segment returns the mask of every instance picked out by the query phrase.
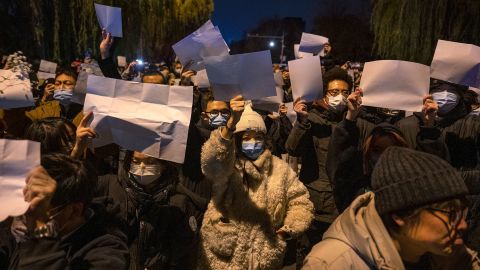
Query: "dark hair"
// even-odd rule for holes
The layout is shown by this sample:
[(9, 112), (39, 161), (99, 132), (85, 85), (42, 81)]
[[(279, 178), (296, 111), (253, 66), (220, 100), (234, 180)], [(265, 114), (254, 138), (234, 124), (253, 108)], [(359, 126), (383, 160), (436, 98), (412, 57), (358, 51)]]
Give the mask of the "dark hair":
[(323, 77), (324, 89), (328, 89), (328, 84), (332, 81), (336, 80), (340, 80), (346, 82), (348, 85), (348, 90), (352, 92), (353, 82), (353, 81), (346, 71), (338, 67), (333, 67), (327, 71)]
[(56, 73), (55, 79), (61, 75), (66, 75), (72, 77), (76, 80), (78, 75), (73, 69), (69, 68), (63, 68), (59, 70)]
[(408, 147), (408, 143), (406, 141), (402, 132), (392, 125), (386, 123), (382, 123), (373, 129), (370, 135), (367, 137), (363, 146), (363, 165), (365, 174), (370, 175), (373, 168), (370, 168), (368, 161), (370, 155), (373, 147), (373, 143), (375, 138), (380, 137), (387, 136), (394, 141), (394, 146)]
[(55, 153), (42, 156), (41, 164), (52, 178), (57, 182), (56, 190), (51, 200), (51, 204), (54, 206), (59, 206), (74, 203), (82, 203), (85, 205), (89, 205), (96, 191), (98, 179), (94, 169), (86, 166), (83, 162), (74, 159), (64, 154), (56, 153)]
[(201, 108), (204, 113), (207, 109), (208, 104), (213, 101), (215, 101), (215, 99), (211, 90), (206, 91), (202, 92), (201, 93)]
[(69, 133), (66, 126), (65, 120), (58, 118), (46, 118), (39, 120), (33, 121), (26, 130), (25, 133), (24, 138), (29, 140), (36, 141), (41, 143), (41, 151), (42, 155), (45, 154), (57, 152), (65, 152), (66, 147), (71, 147), (71, 142), (72, 144), (74, 139)]

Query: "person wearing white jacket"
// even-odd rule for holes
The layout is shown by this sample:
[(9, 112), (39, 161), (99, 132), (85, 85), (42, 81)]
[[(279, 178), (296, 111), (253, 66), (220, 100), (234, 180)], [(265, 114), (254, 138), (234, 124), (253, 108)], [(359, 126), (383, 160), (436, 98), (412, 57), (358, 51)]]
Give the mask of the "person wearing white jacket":
[(252, 110), (249, 104), (245, 107), (242, 96), (238, 96), (230, 101), (232, 116), (225, 127), (213, 131), (210, 138), (203, 146), (201, 163), (203, 173), (212, 183), (212, 197), (202, 223), (199, 251), (198, 269), (243, 269), (281, 269), (287, 239), (297, 236), (308, 228), (313, 218), (313, 205), (309, 198), (307, 189), (299, 180), (295, 172), (282, 160), (274, 156), (265, 147), (265, 125), (260, 115)]

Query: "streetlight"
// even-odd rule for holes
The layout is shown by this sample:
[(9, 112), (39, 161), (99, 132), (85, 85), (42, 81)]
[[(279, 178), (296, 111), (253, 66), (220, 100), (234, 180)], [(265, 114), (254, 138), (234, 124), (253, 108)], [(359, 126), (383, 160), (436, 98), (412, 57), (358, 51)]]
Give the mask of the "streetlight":
[[(251, 34), (247, 33), (247, 37), (259, 38), (272, 39), (281, 40), (281, 47), (280, 60), (280, 64), (282, 64), (284, 60), (284, 47), (285, 49), (284, 40), (284, 34), (283, 32), (281, 36), (260, 35), (256, 34)], [(269, 47), (272, 48), (275, 46), (275, 42), (272, 40), (269, 43)]]

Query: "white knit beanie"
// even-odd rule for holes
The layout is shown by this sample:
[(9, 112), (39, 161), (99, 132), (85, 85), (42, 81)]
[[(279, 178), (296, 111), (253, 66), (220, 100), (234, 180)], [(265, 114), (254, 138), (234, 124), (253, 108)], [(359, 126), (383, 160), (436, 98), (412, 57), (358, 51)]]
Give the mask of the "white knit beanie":
[(267, 131), (265, 124), (262, 117), (256, 112), (252, 110), (251, 104), (246, 104), (245, 107), (244, 112), (243, 112), (239, 122), (237, 123), (236, 128), (234, 132), (235, 133), (241, 132), (249, 130), (254, 130), (258, 132), (263, 132), (265, 135)]

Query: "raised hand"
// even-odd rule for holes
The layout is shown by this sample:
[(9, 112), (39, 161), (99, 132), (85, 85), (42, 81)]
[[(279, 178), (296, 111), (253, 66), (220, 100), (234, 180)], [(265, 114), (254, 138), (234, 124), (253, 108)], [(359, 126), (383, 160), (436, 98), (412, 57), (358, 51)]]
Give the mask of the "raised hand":
[(56, 189), (56, 181), (50, 177), (50, 176), (44, 168), (39, 166), (32, 169), (28, 174), (26, 180), (26, 186), (23, 190), (24, 197), (25, 201), (30, 203), (29, 209), (29, 213), (36, 218), (46, 218), (46, 213), (50, 203), (51, 198), (52, 198)]
[(93, 119), (93, 112), (91, 112), (84, 116), (76, 130), (76, 142), (74, 147), (71, 153), (71, 156), (75, 158), (79, 158), (84, 154), (85, 150), (87, 147), (88, 138), (95, 138), (96, 134), (94, 130), (88, 126), (91, 119)]
[(437, 115), (438, 108), (438, 104), (434, 101), (432, 95), (428, 95), (423, 98), (423, 104), (422, 111), (423, 121), (425, 126), (430, 127), (434, 126), (435, 119)]
[(362, 102), (363, 89), (357, 88), (355, 91), (348, 96), (347, 101), (348, 109), (346, 117), (347, 120), (353, 121), (357, 118)]
[(107, 33), (104, 28), (102, 31), (102, 40), (99, 47), (102, 60), (106, 59), (106, 58), (110, 57), (110, 50), (112, 45), (114, 41), (114, 39), (111, 33)]
[(297, 116), (297, 118), (302, 119), (307, 118), (308, 116), (308, 106), (306, 105), (306, 101), (301, 99), (302, 98), (298, 98), (294, 101), (293, 106), (294, 104), (294, 111), (296, 112)]
[(238, 95), (230, 100), (231, 117), (229, 119), (225, 128), (222, 129), (222, 136), (225, 138), (231, 138), (233, 134), (233, 130), (236, 126), (240, 119), (245, 107), (245, 102), (244, 98), (240, 95)]

